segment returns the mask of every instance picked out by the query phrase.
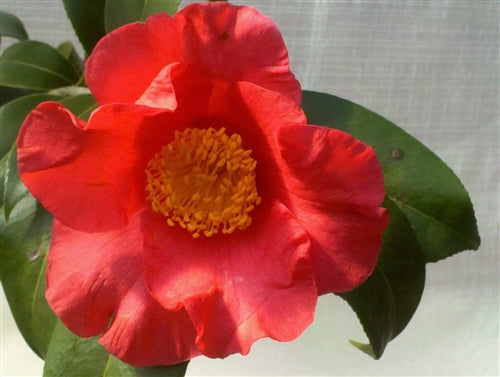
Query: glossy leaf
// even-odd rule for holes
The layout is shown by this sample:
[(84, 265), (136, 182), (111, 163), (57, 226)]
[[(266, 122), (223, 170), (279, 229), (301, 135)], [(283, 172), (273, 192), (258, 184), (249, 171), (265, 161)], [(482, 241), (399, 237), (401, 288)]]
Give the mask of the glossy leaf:
[(4, 187), (4, 212), (5, 220), (9, 221), (10, 214), (18, 202), (29, 193), (27, 189), (21, 181), (18, 173), (17, 156), (17, 148), (13, 145), (10, 152), (8, 154), (5, 176)]
[(433, 153), (413, 137), (386, 119), (358, 105), (341, 98), (322, 93), (304, 91), (302, 106), (308, 118), (308, 123), (334, 127), (345, 131), (373, 147), (383, 167), (386, 191), (386, 195), (401, 209), (408, 219), (420, 244), (426, 262), (434, 262), (464, 250), (478, 248), (480, 243), (473, 207), (467, 192), (452, 170)]
[(10, 154), (3, 156), (3, 158), (0, 158), (0, 208), (3, 207), (4, 201), (4, 196), (6, 179), (8, 163), (9, 163)]
[(398, 335), (407, 325), (417, 308), (423, 291), (425, 279), (425, 262), (420, 252), (420, 248), (411, 226), (403, 212), (390, 199), (386, 199), (384, 206), (390, 211), (391, 221), (383, 236), (383, 242), (380, 255), (375, 270), (365, 283), (351, 291), (340, 295), (345, 299), (356, 313), (371, 344), (365, 345), (357, 342), (351, 341), (354, 345), (375, 358), (380, 358), (388, 342)]
[(84, 61), (79, 55), (74, 46), (70, 41), (66, 41), (57, 47), (57, 51), (67, 60), (72, 64), (81, 76), (83, 74), (84, 66)]
[(28, 39), (28, 35), (21, 20), (17, 16), (0, 10), (0, 36), (6, 36), (15, 38), (19, 40), (24, 40)]
[(184, 376), (187, 366), (187, 362), (172, 366), (166, 367), (158, 367), (136, 368), (122, 362), (108, 353), (106, 349), (98, 343), (97, 338), (81, 338), (70, 332), (59, 320), (54, 331), (47, 354), (43, 377), (65, 377), (73, 375), (75, 370), (78, 370), (78, 377), (93, 377), (97, 376), (104, 377), (151, 377)]
[(49, 45), (38, 41), (23, 41), (15, 44), (7, 48), (0, 58), (0, 85), (27, 89), (46, 90), (74, 84), (79, 80), (80, 75), (70, 62), (63, 57), (58, 51)]
[(29, 95), (34, 93), (34, 91), (29, 89), (13, 88), (12, 87), (0, 86), (0, 106), (1, 106), (13, 100), (23, 96)]
[(91, 113), (97, 106), (97, 104), (92, 94), (83, 94), (74, 96), (61, 99), (59, 102), (69, 109), (77, 116), (82, 119), (86, 121)]
[(67, 0), (63, 0), (64, 6), (68, 17), (88, 57), (92, 51), (97, 42), (106, 34), (104, 27), (104, 12), (105, 0), (87, 0), (83, 1)]
[(55, 95), (43, 94), (34, 94), (22, 97), (8, 103), (0, 107), (0, 158), (6, 155), (9, 151), (16, 138), (20, 128), (25, 118), (32, 109), (42, 102), (52, 100), (56, 101), (61, 98)]
[(2, 262), (0, 266), (2, 283), (6, 297), (18, 327), (26, 341), (36, 354), (43, 358), (47, 351), (49, 341), (56, 322), (56, 318), (45, 300), (45, 281), (46, 257), (50, 240), (52, 217), (42, 208), (38, 204), (34, 198), (28, 194), (21, 199), (14, 208), (7, 223), (2, 209), (0, 213), (0, 258)]
[(165, 12), (172, 15), (176, 12), (180, 4), (180, 0), (130, 0), (126, 1), (116, 0), (107, 0), (105, 6), (105, 28), (108, 33), (118, 27), (132, 22), (143, 21), (153, 14), (160, 12)]

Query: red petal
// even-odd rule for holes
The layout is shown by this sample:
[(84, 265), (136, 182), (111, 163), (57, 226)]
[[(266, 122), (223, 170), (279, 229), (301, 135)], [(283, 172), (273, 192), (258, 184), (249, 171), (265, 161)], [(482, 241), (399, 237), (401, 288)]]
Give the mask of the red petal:
[(164, 79), (168, 88), (168, 77), (161, 77), (160, 72), (165, 67), (176, 62), (200, 67), (215, 79), (231, 81), (248, 81), (269, 89), (283, 93), (293, 99), (299, 105), (301, 101), (300, 85), (290, 71), (287, 51), (279, 31), (273, 21), (252, 8), (220, 2), (195, 4), (186, 7), (177, 13), (174, 19), (165, 14), (158, 14), (151, 17), (145, 22), (126, 25), (112, 32), (100, 41), (87, 61), (86, 70), (86, 82), (100, 104), (115, 102), (133, 103), (140, 98), (152, 82), (156, 81), (155, 88)]
[(145, 241), (146, 281), (153, 296), (166, 308), (186, 308), (198, 332), (197, 344), (201, 352), (211, 357), (224, 357), (235, 352), (248, 353), (253, 342), (263, 337), (269, 337), (282, 341), (289, 341), (300, 335), (313, 319), (317, 295), (308, 260), (309, 241), (303, 228), (283, 205), (276, 203), (255, 219), (253, 225), (243, 231), (237, 231), (230, 235), (217, 235), (210, 238), (201, 237), (196, 239), (179, 227), (169, 228), (163, 217), (154, 217), (148, 222), (150, 229)]
[(278, 139), (284, 163), (282, 168), (285, 178), (285, 184), (290, 196), (290, 208), (302, 222), (312, 238), (312, 259), (319, 293), (347, 291), (362, 283), (371, 273), (376, 263), (381, 243), (381, 235), (388, 223), (388, 214), (385, 209), (379, 208), (384, 198), (383, 174), (377, 158), (372, 149), (343, 132), (323, 127), (304, 125), (286, 126), (279, 130)]
[[(40, 105), (28, 115), (17, 138), (19, 169), (22, 180), (32, 193), (58, 220), (75, 229), (91, 232), (107, 231), (123, 227), (128, 220), (143, 204), (145, 181), (144, 175), (145, 157), (136, 144), (137, 131), (154, 109), (138, 106), (108, 106), (99, 108), (91, 117), (88, 124), (76, 118), (59, 103), (48, 102)], [(158, 138), (153, 134), (149, 138)]]
[[(47, 286), (46, 297), (53, 310), (72, 331), (81, 336), (86, 337), (105, 333), (100, 340), (110, 352), (126, 362), (139, 366), (173, 364), (184, 361), (198, 354), (194, 341), (196, 334), (192, 324), (185, 310), (170, 313), (152, 299), (145, 286), (142, 257), (143, 243), (140, 213), (131, 220), (127, 227), (111, 232), (90, 234), (72, 230), (55, 220), (51, 245), (48, 257)], [(113, 320), (108, 328), (111, 317)]]
[(191, 64), (198, 64), (206, 67), (215, 78), (231, 81), (248, 81), (268, 89), (279, 92), (291, 98), (299, 105), (301, 101), (301, 92), (300, 85), (290, 70), (287, 50), (279, 30), (273, 21), (254, 8), (245, 6), (236, 6), (222, 2), (192, 4), (177, 13), (175, 21), (183, 25), (184, 35), (183, 44), (184, 59)]
[(160, 108), (163, 108), (172, 111), (176, 110), (177, 104), (174, 87), (172, 81), (172, 71), (178, 69), (179, 63), (173, 63), (161, 69), (146, 90), (136, 102), (138, 104)]
[(284, 124), (295, 123), (301, 124), (306, 122), (306, 118), (301, 108), (296, 105), (291, 99), (279, 93), (271, 91), (247, 82), (241, 82), (230, 86), (225, 94), (227, 105), (218, 107), (224, 109), (225, 114), (223, 116), (226, 121), (225, 125), (229, 132), (236, 132), (241, 135), (245, 148), (252, 150), (252, 156), (257, 162), (256, 172), (258, 192), (269, 198), (275, 198), (277, 190), (282, 192), (281, 177), (279, 168), (275, 161), (279, 156), (279, 150), (275, 147), (276, 130)]
[(178, 41), (177, 31), (170, 16), (162, 12), (151, 17), (144, 23), (135, 23), (126, 25), (113, 31), (100, 40), (87, 60), (85, 72), (86, 83), (91, 90), (99, 104), (118, 102), (127, 103), (134, 103), (142, 94), (153, 80), (163, 68), (173, 62), (179, 61), (181, 47)]
[(114, 317), (110, 327), (99, 340), (111, 353), (127, 363), (140, 367), (145, 366), (171, 365), (186, 361), (200, 354), (195, 343), (196, 333), (192, 321), (184, 308), (177, 311), (167, 311), (151, 297), (142, 278), (137, 281), (123, 297)]

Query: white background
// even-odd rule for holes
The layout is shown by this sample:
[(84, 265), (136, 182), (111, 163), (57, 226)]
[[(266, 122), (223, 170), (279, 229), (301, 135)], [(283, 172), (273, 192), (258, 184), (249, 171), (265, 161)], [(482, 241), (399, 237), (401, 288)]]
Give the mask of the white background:
[[(500, 5), (498, 1), (408, 1), (246, 0), (246, 4), (254, 6), (273, 18), (281, 29), (289, 49), (292, 68), (304, 88), (332, 93), (359, 103), (395, 122), (427, 145), (453, 169), (470, 192), (478, 220), (482, 243), (478, 252), (465, 252), (436, 264), (428, 265), (426, 286), (420, 306), (406, 330), (389, 345), (381, 360), (375, 361), (350, 346), (347, 339), (365, 340), (355, 316), (341, 299), (331, 295), (320, 298), (314, 324), (296, 341), (285, 343), (263, 340), (256, 343), (248, 356), (235, 355), (223, 360), (213, 360), (203, 357), (194, 359), (188, 368), (188, 375), (458, 375), (499, 375), (499, 369), (499, 172), (499, 39)], [(0, 0), (0, 8), (18, 15), (26, 25), (30, 37), (56, 45), (68, 39), (76, 41), (60, 1), (14, 1)], [(17, 329), (2, 294), (0, 367), (1, 376), (42, 376), (43, 363), (26, 346)], [(2, 48), (10, 41), (4, 38)]]

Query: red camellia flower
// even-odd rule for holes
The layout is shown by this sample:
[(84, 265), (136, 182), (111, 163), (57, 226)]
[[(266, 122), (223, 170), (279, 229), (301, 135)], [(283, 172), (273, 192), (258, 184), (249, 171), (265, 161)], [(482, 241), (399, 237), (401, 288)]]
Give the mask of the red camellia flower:
[(18, 138), (19, 171), (25, 185), (55, 217), (48, 261), (46, 298), (55, 312), (72, 331), (83, 337), (100, 335), (100, 342), (115, 356), (135, 366), (176, 364), (200, 354), (220, 358), (236, 352), (246, 354), (255, 340), (267, 337), (286, 342), (299, 336), (313, 319), (318, 294), (348, 291), (362, 283), (374, 268), (389, 215), (380, 206), (384, 198), (383, 173), (372, 149), (343, 132), (309, 124), (298, 105), (301, 90), (289, 69), (286, 50), (275, 24), (252, 8), (233, 6), (223, 2), (188, 6), (173, 18), (156, 14), (146, 22), (128, 25), (111, 33), (98, 44), (87, 64), (87, 83), (100, 104), (86, 123), (61, 105), (52, 101), (41, 104), (26, 118)]

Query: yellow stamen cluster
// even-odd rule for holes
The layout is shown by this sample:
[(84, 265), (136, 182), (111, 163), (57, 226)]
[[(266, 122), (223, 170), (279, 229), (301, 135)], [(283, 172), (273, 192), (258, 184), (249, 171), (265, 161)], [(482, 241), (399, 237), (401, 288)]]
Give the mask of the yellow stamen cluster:
[(227, 135), (224, 128), (217, 130), (212, 128), (204, 129), (194, 128), (175, 133), (174, 140), (166, 146), (149, 161), (146, 172), (147, 178), (147, 198), (155, 212), (162, 213), (167, 219), (168, 225), (173, 226), (177, 224), (186, 229), (196, 238), (202, 233), (209, 238), (220, 231), (224, 234), (232, 233), (237, 229), (245, 229), (250, 225), (252, 220), (249, 214), (262, 200), (257, 194), (255, 168), (257, 162), (250, 156), (252, 151), (243, 149), (241, 136), (237, 134)]

